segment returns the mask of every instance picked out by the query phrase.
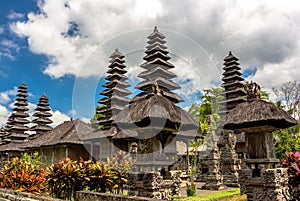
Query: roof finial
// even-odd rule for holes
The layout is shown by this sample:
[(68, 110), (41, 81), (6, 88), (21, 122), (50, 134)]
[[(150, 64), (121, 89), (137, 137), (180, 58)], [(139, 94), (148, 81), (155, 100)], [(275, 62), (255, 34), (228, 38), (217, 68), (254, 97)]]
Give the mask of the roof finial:
[(158, 29), (156, 25), (154, 28), (154, 31), (152, 32), (158, 32)]
[(245, 87), (244, 88), (245, 92), (246, 91), (247, 96), (247, 100), (250, 101), (256, 100), (260, 100), (260, 89), (261, 89), (259, 85), (256, 83), (251, 81), (250, 83), (246, 83)]
[(230, 50), (229, 52), (229, 56), (232, 56), (232, 52)]

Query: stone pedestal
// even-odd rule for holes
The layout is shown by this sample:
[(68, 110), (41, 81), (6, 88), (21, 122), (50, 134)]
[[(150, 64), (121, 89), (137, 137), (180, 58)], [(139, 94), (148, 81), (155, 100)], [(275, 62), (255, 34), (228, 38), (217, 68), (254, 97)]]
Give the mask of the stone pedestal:
[(253, 169), (244, 169), (239, 171), (239, 180), (240, 184), (241, 194), (247, 194), (247, 201), (285, 201), (289, 200), (288, 183), (288, 177), (286, 169), (280, 168), (275, 169), (267, 169), (261, 172), (260, 177), (253, 177)]
[(169, 179), (165, 179), (161, 176), (160, 172), (151, 172), (145, 173), (138, 172), (134, 173), (130, 173), (129, 178), (129, 195), (133, 195), (153, 198), (167, 200), (171, 200), (173, 196), (177, 196), (181, 195), (179, 193), (181, 181), (180, 176), (181, 171), (172, 171), (168, 172), (170, 176)]
[(223, 177), (223, 184), (229, 187), (239, 187), (238, 178), (238, 172), (236, 172), (240, 169), (241, 163), (241, 162), (238, 158), (238, 156), (235, 151), (236, 135), (232, 132), (234, 131), (224, 130), (219, 142), (219, 146), (221, 146), (221, 150), (220, 165), (221, 173)]
[(226, 186), (224, 186), (222, 181), (223, 181), (222, 175), (220, 173), (220, 154), (217, 148), (214, 148), (208, 156), (207, 160), (206, 158), (206, 163), (209, 169), (209, 171), (205, 179), (205, 183), (203, 187), (202, 185), (202, 189), (211, 190), (218, 190), (226, 188)]

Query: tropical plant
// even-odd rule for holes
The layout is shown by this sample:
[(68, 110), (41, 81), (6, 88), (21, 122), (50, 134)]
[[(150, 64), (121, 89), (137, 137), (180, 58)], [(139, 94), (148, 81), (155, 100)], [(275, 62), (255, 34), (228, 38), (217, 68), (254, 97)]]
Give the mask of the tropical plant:
[(90, 125), (96, 129), (103, 129), (103, 125), (100, 125), (98, 124), (98, 120), (106, 116), (103, 114), (99, 114), (98, 111), (102, 110), (100, 109), (107, 107), (104, 105), (100, 105), (102, 106), (97, 106), (96, 108), (96, 112), (92, 118), (90, 120), (89, 125)]
[(286, 156), (285, 155), (286, 152), (294, 152), (298, 150), (300, 150), (300, 122), (298, 122), (298, 124), (292, 127), (284, 129), (279, 130), (275, 132), (273, 132), (273, 135), (275, 139), (275, 151), (276, 157), (282, 161), (284, 160)]
[(103, 192), (103, 193), (107, 191), (112, 192), (113, 184), (113, 182), (111, 178), (112, 177), (112, 173), (107, 164), (101, 163), (97, 161), (90, 164), (89, 165), (86, 169), (87, 171), (87, 187), (88, 187), (90, 191)]
[(210, 128), (210, 125), (216, 126), (220, 119), (221, 118), (219, 114), (220, 109), (222, 109), (222, 105), (218, 104), (225, 98), (220, 94), (222, 93), (224, 89), (222, 88), (213, 88), (205, 90), (204, 91), (204, 95), (200, 96), (201, 102), (200, 104), (196, 103), (192, 104), (190, 108), (189, 109), (189, 113), (197, 119), (199, 123), (199, 131), (202, 135), (206, 135)]
[(37, 165), (41, 165), (41, 158), (39, 154), (39, 152), (35, 151), (37, 152), (35, 152), (31, 154), (25, 153), (21, 154), (21, 159), (33, 164)]
[(34, 164), (23, 159), (15, 158), (8, 162), (7, 163), (1, 170), (0, 173), (0, 187), (3, 188), (7, 188), (23, 192), (23, 191), (32, 193), (36, 194), (40, 194), (44, 192), (46, 188), (46, 182), (45, 184), (47, 174), (46, 170), (42, 168), (38, 165)]
[(300, 185), (300, 154), (297, 150), (296, 152), (288, 152), (285, 154), (286, 158), (287, 159), (283, 161), (282, 166), (288, 168), (288, 170), (289, 180), (288, 180), (290, 192), (290, 200), (295, 201), (299, 200), (300, 196), (300, 190), (298, 186)]
[(77, 161), (73, 161), (69, 158), (66, 158), (60, 162), (52, 165), (48, 168), (47, 168), (49, 173), (47, 177), (47, 181), (49, 189), (49, 193), (54, 197), (62, 199), (73, 200), (74, 198), (75, 192), (79, 190), (83, 190), (85, 182), (85, 175), (86, 177), (85, 171), (82, 164), (80, 166)]
[(117, 152), (113, 158), (107, 158), (107, 163), (112, 172), (112, 179), (114, 184), (113, 188), (117, 194), (122, 193), (123, 195), (123, 191), (124, 183), (125, 185), (128, 181), (128, 173), (132, 168), (134, 164), (135, 161), (131, 158), (130, 157), (128, 153), (127, 155), (125, 151), (119, 150), (121, 151)]

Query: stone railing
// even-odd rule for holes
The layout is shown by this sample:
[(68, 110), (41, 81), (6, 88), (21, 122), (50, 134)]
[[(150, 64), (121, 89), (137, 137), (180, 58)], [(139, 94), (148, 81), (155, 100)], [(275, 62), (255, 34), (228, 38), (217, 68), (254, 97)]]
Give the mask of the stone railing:
[(112, 194), (101, 193), (86, 191), (79, 191), (77, 192), (76, 193), (76, 201), (93, 201), (97, 200), (106, 201), (158, 201), (158, 199), (152, 198), (141, 197), (135, 196), (120, 195)]
[(45, 197), (24, 192), (17, 192), (13, 190), (8, 189), (4, 189), (0, 188), (0, 200), (3, 201), (39, 201), (61, 201), (63, 200), (53, 198)]

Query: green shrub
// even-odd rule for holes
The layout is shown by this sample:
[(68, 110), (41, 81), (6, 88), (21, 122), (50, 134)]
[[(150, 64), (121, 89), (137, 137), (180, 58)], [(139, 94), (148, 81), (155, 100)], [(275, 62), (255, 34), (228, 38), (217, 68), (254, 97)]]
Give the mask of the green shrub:
[(49, 192), (53, 197), (62, 199), (73, 200), (76, 191), (82, 190), (84, 189), (84, 185), (85, 177), (86, 176), (84, 168), (82, 167), (86, 166), (82, 164), (80, 165), (77, 161), (73, 161), (69, 158), (67, 158), (62, 161), (58, 163), (56, 163), (52, 165), (48, 168), (47, 185), (48, 183)]

